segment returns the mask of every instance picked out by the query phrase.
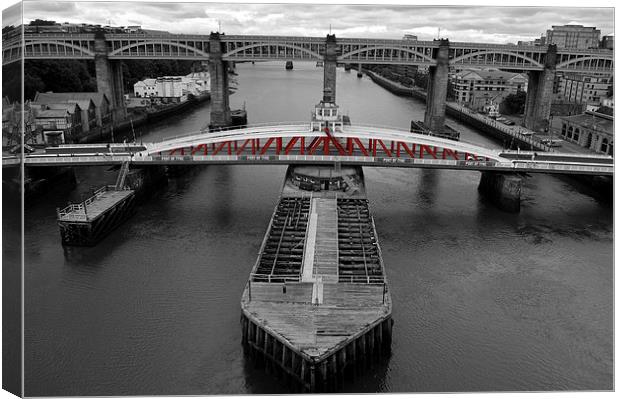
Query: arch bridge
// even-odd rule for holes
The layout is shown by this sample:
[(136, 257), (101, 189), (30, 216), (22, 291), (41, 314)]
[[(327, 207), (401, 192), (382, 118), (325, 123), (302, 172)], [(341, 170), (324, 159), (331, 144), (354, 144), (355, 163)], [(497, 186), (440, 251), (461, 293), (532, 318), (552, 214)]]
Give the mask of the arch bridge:
[[(210, 35), (126, 33), (106, 33), (105, 38), (105, 51), (109, 59), (183, 59), (203, 61), (210, 58)], [(322, 37), (272, 36), (246, 35), (223, 35), (219, 36), (223, 47), (222, 58), (227, 61), (257, 61), (278, 60), (321, 61), (326, 50), (326, 39)], [(25, 59), (94, 59), (99, 52), (95, 33), (15, 33), (3, 35), (3, 65)], [(373, 64), (392, 64), (430, 66), (435, 65), (440, 41), (423, 41), (355, 38), (340, 38), (336, 40), (337, 62)], [(526, 71), (544, 69), (548, 46), (524, 46), (481, 43), (451, 42), (449, 56), (450, 64), (464, 68), (473, 66), (503, 68)], [(555, 65), (557, 71), (570, 72), (608, 73), (613, 72), (613, 51), (602, 49), (558, 49)]]
[(232, 121), (228, 98), (229, 93), (227, 67), (227, 62), (283, 60), (324, 61), (324, 87), (328, 94), (324, 99), (336, 103), (336, 67), (338, 63), (358, 63), (361, 70), (361, 64), (394, 64), (427, 66), (429, 70), (429, 83), (427, 89), (427, 107), (423, 123), (430, 131), (440, 133), (444, 128), (448, 76), (449, 68), (490, 67), (529, 72), (528, 87), (524, 124), (530, 130), (541, 131), (548, 128), (555, 72), (611, 74), (614, 68), (613, 51), (601, 49), (559, 49), (554, 46), (525, 46), (454, 42), (446, 40), (420, 41), (352, 38), (316, 37), (230, 35), (216, 33), (202, 35), (127, 33), (107, 33), (100, 31), (93, 33), (16, 33), (12, 31), (3, 35), (3, 65), (23, 59), (95, 59), (98, 91), (105, 93), (115, 109), (124, 110), (122, 71), (118, 60), (129, 59), (165, 59), (208, 60), (211, 77), (211, 123), (214, 128), (230, 126)]

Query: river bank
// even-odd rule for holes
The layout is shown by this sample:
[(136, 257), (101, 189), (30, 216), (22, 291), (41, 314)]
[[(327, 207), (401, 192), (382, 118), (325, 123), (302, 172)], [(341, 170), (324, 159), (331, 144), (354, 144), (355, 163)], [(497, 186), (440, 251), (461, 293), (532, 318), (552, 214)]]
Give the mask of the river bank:
[[(504, 148), (528, 150), (535, 150), (549, 152), (555, 150), (535, 138), (534, 133), (523, 127), (510, 127), (478, 113), (455, 102), (446, 102), (446, 115), (451, 117), (502, 143)], [(613, 179), (597, 176), (583, 176), (571, 175), (565, 179), (580, 187), (585, 186), (593, 190), (593, 194), (605, 201), (613, 201)], [(363, 70), (373, 82), (391, 92), (400, 96), (413, 97), (426, 102), (426, 91), (416, 87), (407, 87), (368, 70)], [(522, 132), (526, 132), (525, 136)]]
[[(500, 141), (505, 147), (517, 149), (517, 148), (544, 151), (552, 151), (553, 149), (533, 137), (533, 132), (521, 127), (512, 128), (494, 120), (476, 113), (472, 110), (457, 103), (446, 101), (446, 114)], [(414, 87), (408, 87), (377, 74), (371, 71), (363, 70), (375, 83), (397, 95), (406, 96), (410, 96), (426, 102), (426, 91), (420, 88)]]

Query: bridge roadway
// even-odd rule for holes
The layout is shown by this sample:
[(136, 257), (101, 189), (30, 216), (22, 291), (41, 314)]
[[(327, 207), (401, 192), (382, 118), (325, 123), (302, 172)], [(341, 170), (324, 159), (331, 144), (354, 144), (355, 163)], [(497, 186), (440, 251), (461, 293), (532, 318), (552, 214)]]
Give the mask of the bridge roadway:
[[(353, 165), (487, 171), (593, 175), (613, 175), (613, 157), (597, 155), (511, 151), (487, 148), (474, 144), (412, 133), (392, 128), (365, 126), (347, 126), (335, 132), (312, 131), (309, 123), (257, 126), (213, 132), (196, 132), (154, 143), (144, 143), (142, 149), (133, 143), (135, 152), (123, 151), (123, 145), (115, 144), (113, 152), (109, 151), (108, 144), (93, 144), (69, 145), (48, 148), (45, 153), (39, 152), (25, 155), (23, 160), (26, 166), (69, 166), (110, 165), (128, 162), (136, 166), (152, 165), (233, 164), (330, 164), (339, 163)], [(19, 164), (21, 160), (19, 156), (4, 156), (3, 167)]]
[[(120, 34), (107, 33), (104, 40), (108, 59), (181, 59), (205, 61), (210, 58), (210, 35), (124, 33)], [(263, 36), (253, 35), (221, 35), (222, 61), (262, 61), (279, 60), (316, 61), (323, 60), (326, 46), (326, 37)], [(397, 64), (427, 66), (436, 65), (439, 41), (421, 41), (355, 38), (336, 38), (337, 62), (346, 63), (381, 64)], [(97, 52), (94, 33), (27, 33), (23, 35), (12, 33), (3, 35), (3, 65), (18, 61), (23, 57), (27, 59), (94, 59)], [(461, 68), (476, 67), (489, 67), (519, 70), (543, 70), (548, 46), (524, 46), (481, 43), (451, 42), (448, 56), (450, 64)], [(613, 51), (604, 49), (575, 49), (557, 48), (556, 71), (571, 72), (612, 73), (614, 68)]]

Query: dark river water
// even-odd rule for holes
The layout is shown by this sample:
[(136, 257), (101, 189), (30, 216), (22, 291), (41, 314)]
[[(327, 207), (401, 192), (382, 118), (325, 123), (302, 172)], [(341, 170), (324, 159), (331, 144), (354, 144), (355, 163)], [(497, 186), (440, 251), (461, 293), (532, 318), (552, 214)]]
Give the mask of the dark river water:
[[(525, 180), (520, 214), (502, 213), (478, 194), (479, 172), (385, 168), (364, 168), (367, 189), (382, 248), (393, 301), (393, 354), (369, 369), (361, 380), (347, 383), (344, 392), (398, 392), (606, 390), (613, 389), (613, 207), (594, 198), (587, 189), (562, 178), (534, 174)], [(54, 210), (94, 186), (115, 181), (115, 173), (102, 167), (79, 168), (77, 189), (58, 189), (26, 208), (25, 220), (25, 395), (110, 395), (287, 393), (287, 387), (274, 376), (253, 368), (242, 356), (239, 300), (278, 197), (285, 170), (284, 166), (207, 166), (170, 180), (132, 217), (94, 248), (62, 248)], [(230, 98), (233, 109), (246, 105), (250, 122), (306, 121), (322, 94), (322, 68), (297, 63), (291, 72), (280, 64), (238, 65), (238, 91)], [(424, 103), (395, 96), (368, 80), (338, 69), (337, 102), (354, 123), (408, 127), (411, 119), (423, 119)], [(140, 131), (143, 141), (153, 141), (199, 129), (209, 122), (209, 103)], [(499, 144), (450, 119), (464, 140), (495, 147)], [(10, 229), (11, 216), (6, 214), (5, 240), (14, 240), (20, 232)]]

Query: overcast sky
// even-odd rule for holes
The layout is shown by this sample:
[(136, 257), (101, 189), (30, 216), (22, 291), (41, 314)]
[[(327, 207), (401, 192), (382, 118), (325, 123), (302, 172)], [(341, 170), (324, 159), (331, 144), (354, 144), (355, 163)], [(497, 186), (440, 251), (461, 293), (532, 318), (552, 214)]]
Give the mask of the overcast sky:
[[(339, 37), (400, 38), (407, 33), (416, 34), (421, 41), (436, 38), (440, 29), (440, 36), (456, 41), (503, 43), (515, 43), (519, 40), (531, 40), (538, 37), (553, 25), (578, 24), (600, 28), (602, 35), (613, 33), (614, 22), (613, 9), (602, 7), (613, 3), (602, 1), (583, 3), (597, 5), (597, 8), (553, 7), (429, 6), (415, 6), (413, 1), (392, 1), (405, 4), (388, 5), (359, 4), (365, 1), (356, 0), (356, 4), (330, 5), (321, 0), (308, 4), (252, 4), (234, 3), (134, 1), (130, 2), (41, 1), (25, 0), (24, 5), (24, 19), (26, 23), (36, 18), (52, 20), (59, 22), (82, 22), (115, 26), (140, 25), (144, 28), (165, 30), (175, 33), (192, 33), (207, 34), (218, 29), (218, 23), (226, 34), (238, 34), (323, 36), (331, 30)], [(3, 26), (10, 24), (19, 24), (19, 7), (13, 7), (3, 11)], [(500, 2), (479, 1), (475, 4), (496, 4)], [(531, 4), (549, 4), (548, 0)], [(444, 0), (444, 4), (456, 2)]]

